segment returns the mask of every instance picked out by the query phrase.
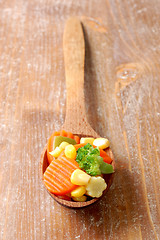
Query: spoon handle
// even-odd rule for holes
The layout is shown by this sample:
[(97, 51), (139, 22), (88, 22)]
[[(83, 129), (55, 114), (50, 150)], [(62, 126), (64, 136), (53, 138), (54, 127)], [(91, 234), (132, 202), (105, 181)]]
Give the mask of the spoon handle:
[(63, 43), (64, 58), (65, 68), (66, 88), (67, 92), (66, 107), (66, 115), (65, 122), (63, 126), (71, 131), (76, 132), (74, 131), (80, 132), (82, 128), (82, 124), (87, 123), (85, 110), (84, 95), (84, 72), (85, 50), (85, 45), (83, 31), (82, 26), (80, 22), (77, 18), (73, 17), (66, 22), (65, 30), (64, 28)]

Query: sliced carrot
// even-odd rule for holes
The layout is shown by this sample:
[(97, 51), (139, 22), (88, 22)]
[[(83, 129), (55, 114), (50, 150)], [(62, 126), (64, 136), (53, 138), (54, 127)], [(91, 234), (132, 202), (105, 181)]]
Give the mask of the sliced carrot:
[(67, 137), (68, 133), (64, 130), (61, 130), (60, 132), (60, 136), (62, 136)]
[(68, 138), (72, 138), (73, 140), (74, 136), (71, 132), (68, 132), (67, 135)]
[(103, 159), (103, 161), (109, 164), (111, 164), (111, 163), (113, 160), (111, 158), (104, 150), (100, 149), (100, 155)]
[(60, 132), (59, 131), (55, 131), (53, 134), (55, 135), (53, 136), (59, 136), (60, 134)]
[(61, 132), (57, 131), (53, 133), (50, 137), (47, 144), (47, 158), (49, 163), (51, 163), (52, 162), (54, 158), (49, 152), (51, 152), (53, 149), (53, 140), (55, 136), (59, 136), (61, 134), (59, 133)]
[(80, 143), (82, 144), (77, 144), (73, 146), (77, 149), (75, 150), (78, 150), (80, 148), (85, 146), (87, 144), (85, 143)]
[(62, 131), (57, 131), (52, 134), (48, 141), (47, 146), (47, 157), (49, 164), (54, 160), (54, 157), (49, 153), (53, 151), (53, 147), (54, 137), (57, 136), (61, 136), (68, 137), (74, 139), (75, 139), (76, 143), (79, 143), (80, 142), (80, 138), (78, 136), (74, 135), (70, 132), (66, 132), (65, 130), (60, 130)]
[[(112, 160), (104, 150), (100, 149), (99, 148), (100, 152), (100, 156), (103, 158), (104, 162), (108, 163), (109, 165), (112, 161)], [(78, 150), (80, 148), (85, 146), (86, 144), (87, 143), (83, 143), (81, 144), (77, 144), (73, 146), (77, 149), (75, 150)], [(96, 146), (92, 146), (95, 148), (96, 148)]]
[(72, 173), (75, 169), (79, 168), (79, 166), (77, 162), (75, 160), (65, 157), (65, 155), (63, 155), (51, 162), (51, 163), (47, 168), (44, 174), (44, 182), (47, 189), (52, 193), (58, 195), (64, 195), (71, 192), (71, 191), (77, 187), (77, 186), (71, 183), (70, 178)]
[(64, 195), (60, 196), (62, 195), (57, 196), (61, 199), (69, 201), (71, 201), (71, 197), (70, 197), (66, 195)]
[(78, 145), (80, 142), (80, 137), (76, 135), (74, 135), (74, 139)]

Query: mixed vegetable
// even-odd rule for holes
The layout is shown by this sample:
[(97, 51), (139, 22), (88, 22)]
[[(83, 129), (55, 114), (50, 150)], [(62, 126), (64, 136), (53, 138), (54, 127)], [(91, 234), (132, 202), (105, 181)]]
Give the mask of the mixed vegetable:
[(44, 182), (47, 189), (52, 193), (66, 200), (70, 200), (77, 201), (81, 202), (86, 201), (91, 198), (98, 198), (103, 195), (103, 191), (108, 187), (103, 177), (105, 174), (109, 174), (114, 172), (113, 168), (111, 164), (112, 160), (107, 154), (104, 150), (109, 147), (109, 143), (108, 139), (102, 138), (81, 138), (63, 130), (62, 131), (53, 133), (48, 141), (47, 148), (47, 156), (49, 165), (46, 170), (44, 174)]

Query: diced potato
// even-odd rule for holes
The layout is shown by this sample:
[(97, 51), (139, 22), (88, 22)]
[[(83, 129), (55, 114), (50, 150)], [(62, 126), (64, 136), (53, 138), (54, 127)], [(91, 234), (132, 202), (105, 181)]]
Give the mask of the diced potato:
[(76, 158), (76, 153), (77, 155), (75, 147), (71, 144), (69, 144), (69, 145), (65, 147), (65, 156), (69, 158), (74, 159)]
[(84, 195), (80, 197), (72, 197), (73, 200), (77, 202), (85, 202), (87, 199), (88, 198)]
[(93, 141), (96, 139), (90, 137), (86, 138), (88, 137), (84, 138), (81, 138), (80, 141), (81, 144), (86, 143), (84, 144), (91, 143), (89, 144), (93, 145)]
[(64, 141), (59, 145), (59, 149), (60, 148), (64, 150), (67, 145), (68, 147), (69, 143)]
[(103, 192), (107, 187), (107, 184), (106, 184), (104, 179), (102, 177), (98, 176), (99, 177), (91, 177), (90, 181), (89, 182), (86, 187), (86, 194), (92, 197), (100, 198), (98, 197), (102, 196)]
[(71, 197), (81, 197), (85, 194), (86, 190), (85, 186), (80, 186), (78, 187), (71, 192)]
[(110, 143), (108, 139), (104, 138), (97, 138), (93, 141), (93, 145), (99, 147), (100, 149), (104, 149), (108, 147), (109, 147)]
[(76, 171), (75, 169), (71, 175), (71, 182), (76, 185), (87, 185), (91, 177), (91, 176), (86, 173), (83, 171), (79, 169), (76, 169)]
[(59, 157), (59, 156), (63, 150), (64, 149), (62, 149), (58, 147), (57, 147), (51, 152), (50, 153), (51, 155), (56, 158)]

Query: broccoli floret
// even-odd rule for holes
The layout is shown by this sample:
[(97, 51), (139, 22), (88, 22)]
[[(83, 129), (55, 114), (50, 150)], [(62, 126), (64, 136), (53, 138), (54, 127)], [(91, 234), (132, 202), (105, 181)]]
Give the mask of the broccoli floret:
[[(106, 170), (107, 172), (107, 165), (109, 165), (112, 167), (111, 165), (104, 162), (102, 157), (100, 156), (100, 152), (99, 148), (94, 148), (91, 144), (87, 143), (85, 146), (78, 149), (77, 152), (76, 160), (79, 165), (79, 166), (81, 169), (86, 171), (89, 175), (94, 176), (100, 175), (101, 173), (105, 173)], [(103, 168), (105, 168), (105, 171), (103, 171)]]

